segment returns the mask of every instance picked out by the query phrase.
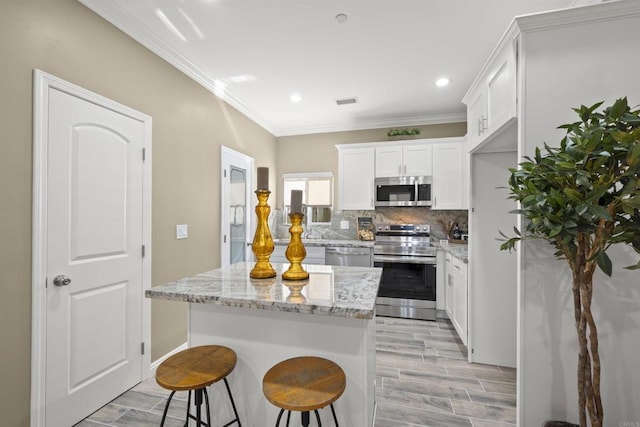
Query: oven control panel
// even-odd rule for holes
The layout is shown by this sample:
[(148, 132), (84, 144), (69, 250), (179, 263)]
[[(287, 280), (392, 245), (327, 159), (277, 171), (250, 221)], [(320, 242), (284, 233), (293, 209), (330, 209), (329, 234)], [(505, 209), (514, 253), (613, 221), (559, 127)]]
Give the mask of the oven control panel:
[(430, 232), (430, 225), (426, 224), (379, 224), (376, 228), (376, 234), (389, 234), (391, 233), (399, 235), (428, 235)]

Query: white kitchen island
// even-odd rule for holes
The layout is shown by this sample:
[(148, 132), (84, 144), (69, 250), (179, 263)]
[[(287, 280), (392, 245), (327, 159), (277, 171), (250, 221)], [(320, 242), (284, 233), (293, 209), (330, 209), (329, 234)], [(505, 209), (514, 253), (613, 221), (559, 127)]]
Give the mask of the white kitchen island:
[[(189, 346), (216, 344), (231, 347), (238, 355), (238, 364), (228, 378), (243, 426), (260, 427), (275, 425), (278, 410), (265, 399), (262, 392), (262, 379), (267, 370), (278, 362), (295, 356), (308, 355), (324, 357), (338, 363), (346, 373), (347, 383), (345, 392), (334, 404), (340, 426), (372, 427), (374, 423), (375, 403), (375, 300), (381, 276), (381, 268), (304, 265), (310, 276), (308, 282), (297, 292), (303, 283), (282, 281), (283, 264), (274, 264), (277, 274), (277, 278), (256, 280), (248, 276), (254, 263), (239, 263), (159, 286), (147, 291), (147, 297), (189, 302)], [(223, 384), (217, 383), (209, 388), (213, 425), (222, 425), (231, 420), (233, 415)], [(319, 411), (324, 425), (333, 425), (330, 408)], [(300, 425), (300, 415), (294, 412), (291, 425)]]

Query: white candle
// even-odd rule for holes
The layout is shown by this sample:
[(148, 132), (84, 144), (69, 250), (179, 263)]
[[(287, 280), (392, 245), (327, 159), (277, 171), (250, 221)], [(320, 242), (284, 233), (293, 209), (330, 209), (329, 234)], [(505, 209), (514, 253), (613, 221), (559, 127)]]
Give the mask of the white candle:
[(257, 190), (269, 190), (269, 171), (267, 167), (258, 167), (257, 170)]
[(301, 190), (291, 190), (291, 203), (290, 212), (293, 213), (302, 213), (302, 197), (303, 191)]

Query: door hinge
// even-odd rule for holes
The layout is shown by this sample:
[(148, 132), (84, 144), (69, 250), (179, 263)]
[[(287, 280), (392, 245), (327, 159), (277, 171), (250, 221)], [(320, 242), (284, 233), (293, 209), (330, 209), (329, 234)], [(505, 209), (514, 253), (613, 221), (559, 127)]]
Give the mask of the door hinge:
[(143, 148), (142, 151), (142, 160), (143, 162), (146, 161), (146, 148)]
[(224, 168), (223, 172), (225, 179), (227, 176), (227, 170), (225, 169)]
[(45, 277), (45, 288), (48, 288), (48, 277)]
[(141, 354), (144, 355), (145, 353), (145, 344), (143, 341), (141, 344)]
[(145, 246), (146, 245), (142, 245), (141, 251), (143, 259), (145, 256), (145, 251), (146, 253)]
[(223, 243), (226, 243), (227, 241), (227, 237), (225, 234), (223, 237)]
[(474, 352), (474, 348), (471, 349), (472, 355)]

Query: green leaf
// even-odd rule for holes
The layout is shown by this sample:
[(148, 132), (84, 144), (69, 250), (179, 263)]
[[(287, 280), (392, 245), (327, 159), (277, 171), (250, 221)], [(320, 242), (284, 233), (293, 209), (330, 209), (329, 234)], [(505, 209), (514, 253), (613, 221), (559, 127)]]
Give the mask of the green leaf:
[(593, 191), (589, 192), (586, 196), (586, 200), (589, 201), (598, 200), (608, 192), (609, 188), (610, 187), (598, 187), (593, 189)]
[(609, 114), (612, 118), (617, 119), (621, 117), (623, 113), (627, 111), (628, 110), (628, 106), (626, 97), (625, 97), (615, 101), (615, 102), (611, 108)]
[(589, 210), (589, 206), (585, 204), (580, 204), (576, 206), (576, 213), (581, 216)]
[(599, 250), (596, 257), (596, 260), (599, 267), (607, 276), (611, 277), (612, 273), (612, 264), (611, 260), (607, 254), (602, 250)]
[(627, 158), (627, 163), (631, 165), (631, 164), (635, 164), (640, 158), (640, 142), (636, 142), (633, 146), (633, 149), (629, 151)]
[(592, 214), (604, 219), (610, 221), (613, 219), (609, 213), (604, 207), (597, 205), (591, 205), (590, 207), (589, 205), (589, 210)]
[(583, 200), (583, 196), (581, 193), (574, 189), (570, 188), (566, 188), (565, 187), (564, 192), (571, 201), (576, 202), (580, 202)]
[(638, 196), (632, 197), (624, 199), (621, 202), (623, 206), (627, 206), (640, 209), (640, 195)]
[(552, 238), (558, 235), (562, 230), (562, 225), (557, 225), (552, 228), (548, 235), (548, 237)]

